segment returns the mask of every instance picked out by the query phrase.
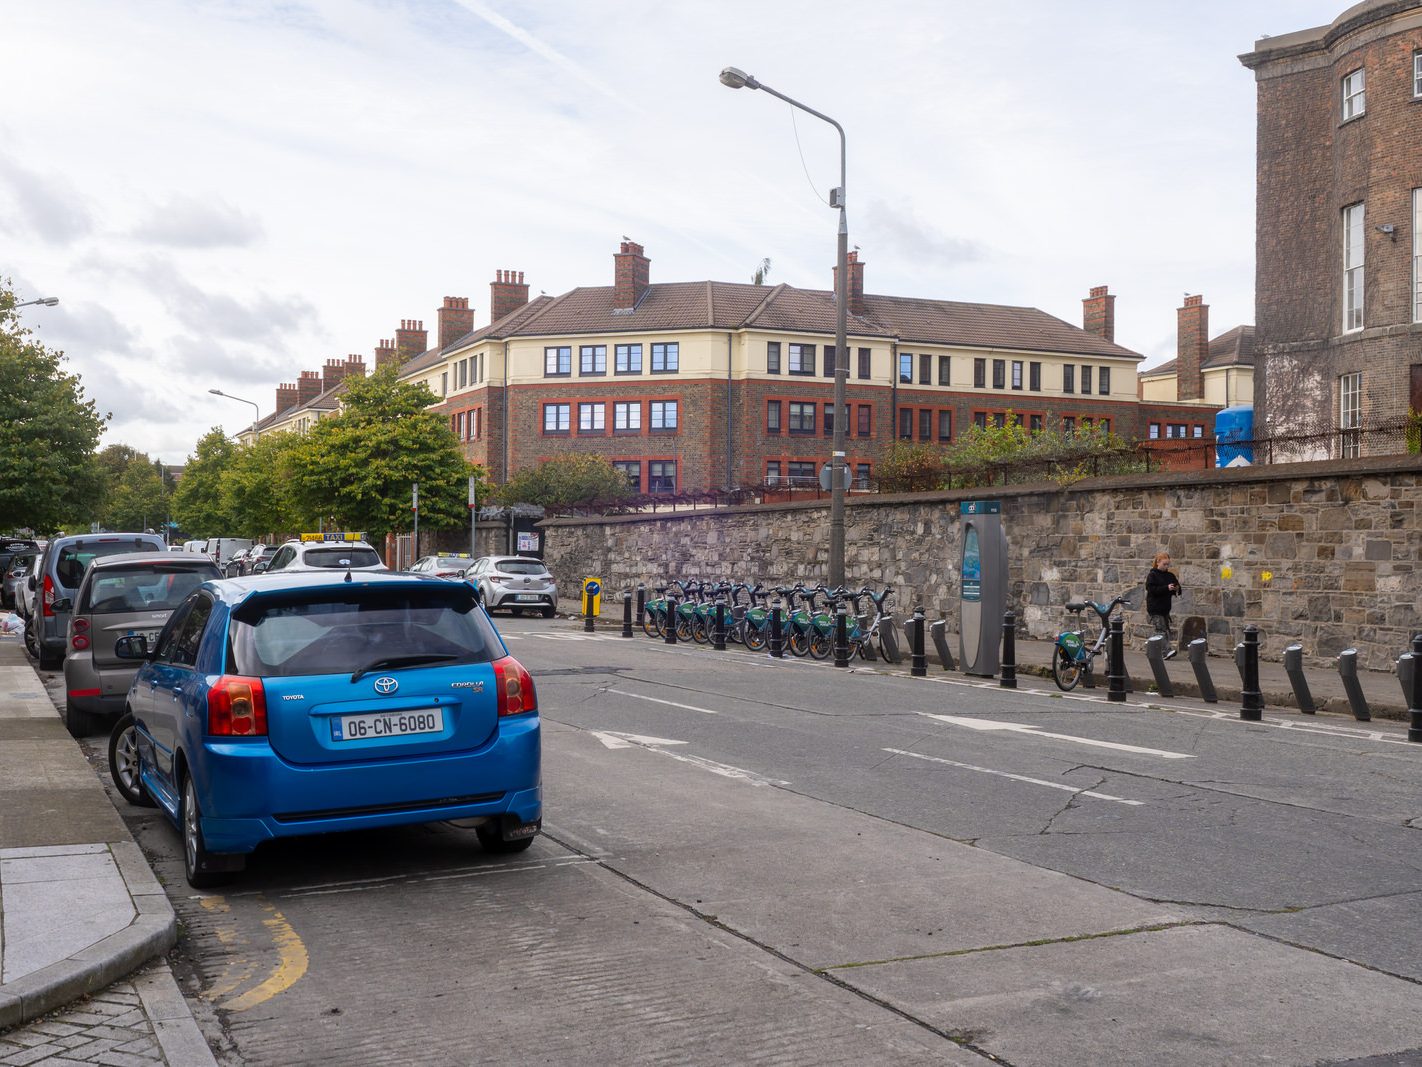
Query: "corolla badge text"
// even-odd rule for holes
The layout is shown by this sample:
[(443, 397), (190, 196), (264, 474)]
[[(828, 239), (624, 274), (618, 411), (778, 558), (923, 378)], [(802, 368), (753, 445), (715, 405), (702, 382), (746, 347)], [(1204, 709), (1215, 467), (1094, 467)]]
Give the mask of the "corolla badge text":
[(394, 693), (398, 688), (398, 681), (394, 677), (388, 676), (382, 676), (374, 680), (374, 687), (377, 693), (388, 695)]
[(481, 693), (484, 688), (484, 681), (467, 681), (465, 682), (455, 682), (451, 683), (451, 688), (462, 689), (468, 689), (475, 693)]

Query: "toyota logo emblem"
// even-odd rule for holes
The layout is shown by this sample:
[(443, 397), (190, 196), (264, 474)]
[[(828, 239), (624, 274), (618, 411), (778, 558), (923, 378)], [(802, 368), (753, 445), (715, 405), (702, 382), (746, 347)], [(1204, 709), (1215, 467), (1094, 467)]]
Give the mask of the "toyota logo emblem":
[(383, 676), (376, 679), (373, 684), (376, 691), (383, 695), (388, 695), (394, 693), (398, 688), (398, 682), (395, 678), (388, 676)]

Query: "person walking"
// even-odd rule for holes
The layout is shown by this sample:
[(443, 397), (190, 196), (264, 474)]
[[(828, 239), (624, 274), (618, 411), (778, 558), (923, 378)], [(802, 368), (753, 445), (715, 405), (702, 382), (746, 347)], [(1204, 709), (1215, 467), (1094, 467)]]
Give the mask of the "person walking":
[(1169, 553), (1161, 551), (1156, 554), (1146, 580), (1146, 607), (1149, 619), (1156, 634), (1164, 635), (1167, 641), (1166, 659), (1172, 658), (1177, 654), (1171, 624), (1171, 610), (1173, 598), (1180, 595), (1182, 591), (1178, 577), (1170, 570), (1171, 560)]

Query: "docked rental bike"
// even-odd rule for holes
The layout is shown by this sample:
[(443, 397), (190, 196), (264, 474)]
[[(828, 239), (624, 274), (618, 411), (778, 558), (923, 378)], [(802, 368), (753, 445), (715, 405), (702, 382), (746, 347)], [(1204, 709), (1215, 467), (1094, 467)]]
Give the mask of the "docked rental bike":
[[(1056, 638), (1052, 661), (1053, 678), (1062, 691), (1070, 691), (1091, 674), (1094, 660), (1104, 649), (1108, 640), (1110, 619), (1116, 608), (1130, 609), (1131, 605), (1123, 593), (1106, 604), (1089, 601), (1068, 602), (1064, 607), (1075, 616), (1076, 628), (1063, 631)], [(1100, 629), (1093, 641), (1089, 643), (1081, 625), (1081, 613), (1089, 608), (1097, 617)]]

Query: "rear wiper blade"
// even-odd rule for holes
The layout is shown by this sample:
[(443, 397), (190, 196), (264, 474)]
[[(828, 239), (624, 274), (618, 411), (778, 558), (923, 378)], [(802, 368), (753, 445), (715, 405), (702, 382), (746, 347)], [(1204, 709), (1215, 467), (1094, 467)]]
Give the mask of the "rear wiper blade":
[(438, 662), (445, 662), (463, 658), (453, 654), (411, 654), (411, 655), (384, 657), (377, 659), (355, 671), (349, 679), (352, 683), (369, 673), (382, 669), (394, 669)]

